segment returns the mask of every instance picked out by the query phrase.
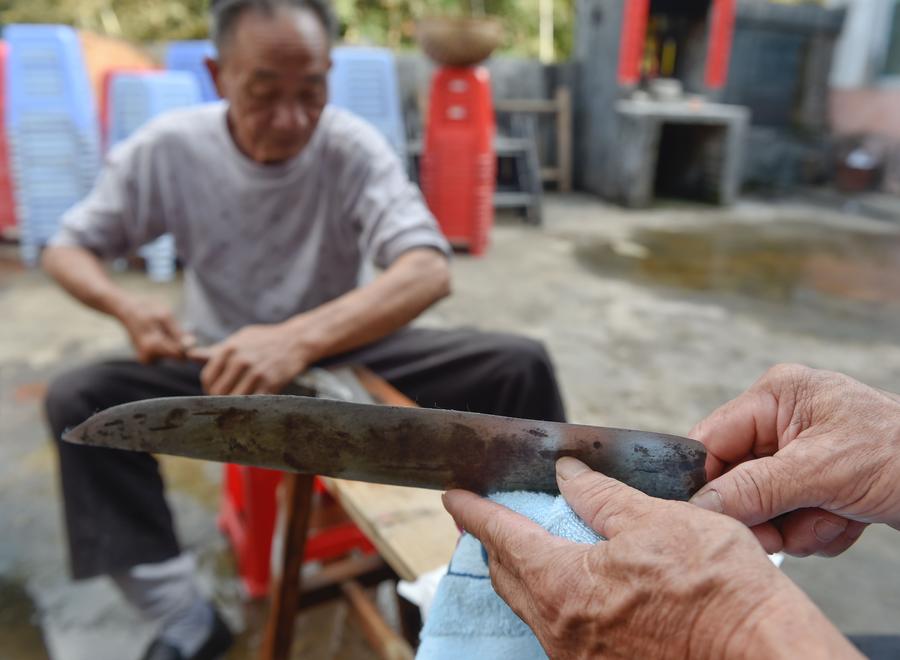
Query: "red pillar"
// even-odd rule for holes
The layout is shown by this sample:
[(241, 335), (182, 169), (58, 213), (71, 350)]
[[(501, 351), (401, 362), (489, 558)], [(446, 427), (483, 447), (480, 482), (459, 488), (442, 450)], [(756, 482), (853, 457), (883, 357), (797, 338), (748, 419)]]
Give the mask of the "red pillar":
[(708, 88), (713, 90), (722, 88), (726, 85), (733, 38), (736, 8), (736, 0), (714, 0), (710, 13), (710, 24), (705, 81)]
[(625, 0), (624, 13), (621, 34), (618, 73), (619, 84), (623, 86), (635, 85), (640, 82), (641, 66), (642, 59), (650, 8), (650, 0)]

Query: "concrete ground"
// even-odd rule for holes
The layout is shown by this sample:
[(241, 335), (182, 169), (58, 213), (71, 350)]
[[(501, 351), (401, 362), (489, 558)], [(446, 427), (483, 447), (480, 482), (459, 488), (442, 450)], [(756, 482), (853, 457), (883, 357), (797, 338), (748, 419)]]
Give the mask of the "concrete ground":
[[(678, 205), (631, 213), (580, 195), (548, 198), (545, 227), (536, 230), (507, 217), (494, 229), (492, 250), (482, 260), (461, 256), (454, 261), (455, 295), (426, 314), (421, 323), (441, 326), (465, 324), (526, 334), (545, 341), (556, 361), (572, 421), (684, 433), (701, 417), (748, 386), (771, 364), (788, 360), (843, 371), (871, 384), (898, 392), (900, 381), (900, 224), (866, 219), (800, 203), (743, 202), (731, 210)], [(50, 377), (75, 364), (128, 350), (124, 334), (113, 322), (76, 305), (40, 273), (20, 270), (13, 247), (0, 249), (0, 598), (0, 657), (27, 660), (46, 657), (63, 660), (136, 658), (154, 631), (135, 617), (103, 578), (73, 585), (67, 577), (54, 454), (41, 418), (40, 399)], [(853, 549), (838, 559), (787, 559), (783, 568), (846, 633), (897, 633), (900, 626), (900, 533), (872, 527)], [(199, 554), (201, 578), (232, 624), (243, 632), (231, 659), (250, 657), (258, 641), (265, 607), (243, 602), (228, 548), (214, 526), (221, 467), (184, 460), (164, 461), (182, 541)], [(326, 605), (298, 618), (297, 657), (367, 658), (373, 656), (342, 605)], [(178, 302), (177, 285), (153, 285), (137, 272), (117, 276), (128, 288)]]

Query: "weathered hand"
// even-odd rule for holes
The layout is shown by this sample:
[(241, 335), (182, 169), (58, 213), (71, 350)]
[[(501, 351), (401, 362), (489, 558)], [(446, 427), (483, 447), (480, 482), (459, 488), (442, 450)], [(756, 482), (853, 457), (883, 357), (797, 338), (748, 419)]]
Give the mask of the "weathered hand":
[(694, 428), (690, 435), (704, 443), (709, 452), (707, 472), (712, 481), (691, 500), (699, 506), (727, 514), (751, 526), (768, 552), (782, 550), (795, 555), (821, 554), (836, 555), (847, 549), (860, 537), (867, 523), (883, 522), (900, 530), (900, 399), (839, 374), (792, 365), (780, 365), (770, 370), (745, 393), (720, 408)]
[(281, 325), (254, 325), (245, 327), (225, 340), (210, 347), (193, 349), (188, 352), (189, 358), (206, 363), (201, 373), (201, 381), (206, 392), (213, 395), (277, 394), (309, 366), (308, 359), (292, 339), (291, 334)]
[(488, 553), (491, 579), (496, 591), (532, 629), (550, 658), (620, 657), (629, 658), (858, 657), (848, 643), (793, 583), (772, 565), (748, 529), (733, 519), (705, 511), (686, 503), (657, 500), (591, 470), (575, 459), (563, 458), (556, 466), (559, 488), (578, 515), (608, 540), (592, 546), (572, 543), (551, 535), (524, 517), (467, 491), (450, 491), (444, 495), (445, 505), (459, 525), (482, 541)]
[(127, 331), (139, 361), (145, 364), (164, 358), (181, 359), (185, 358), (185, 351), (193, 341), (192, 337), (183, 331), (169, 308), (164, 304), (154, 300), (130, 299), (117, 311), (117, 316)]

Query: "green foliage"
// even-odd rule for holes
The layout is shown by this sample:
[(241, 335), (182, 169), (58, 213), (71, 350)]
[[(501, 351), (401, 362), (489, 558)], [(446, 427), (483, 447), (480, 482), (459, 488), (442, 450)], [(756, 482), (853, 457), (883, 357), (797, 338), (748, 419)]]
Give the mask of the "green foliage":
[[(207, 35), (206, 0), (0, 0), (0, 23), (64, 23), (139, 42), (155, 42), (178, 39), (202, 38)], [(536, 56), (538, 52), (538, 34), (539, 0), (333, 0), (345, 41), (388, 46), (392, 48), (414, 48), (415, 21), (424, 16), (483, 12), (503, 19), (507, 35), (504, 51), (520, 55)], [(555, 33), (557, 57), (567, 57), (572, 47), (574, 0), (555, 0)]]
[(142, 42), (154, 42), (166, 40), (200, 38), (205, 37), (208, 31), (206, 13), (207, 0), (0, 0), (0, 23), (64, 23), (110, 35)]

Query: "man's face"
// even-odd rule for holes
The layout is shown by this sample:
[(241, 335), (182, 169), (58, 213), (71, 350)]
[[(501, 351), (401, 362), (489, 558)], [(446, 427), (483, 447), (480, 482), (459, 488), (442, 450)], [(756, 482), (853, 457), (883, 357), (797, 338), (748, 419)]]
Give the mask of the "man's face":
[(229, 126), (240, 149), (252, 160), (266, 164), (283, 162), (299, 154), (309, 141), (316, 127), (327, 100), (327, 74), (330, 67), (329, 40), (323, 25), (312, 11), (281, 7), (272, 16), (250, 10), (239, 16), (233, 31), (217, 61), (208, 61), (209, 68), (221, 96), (229, 101)]

